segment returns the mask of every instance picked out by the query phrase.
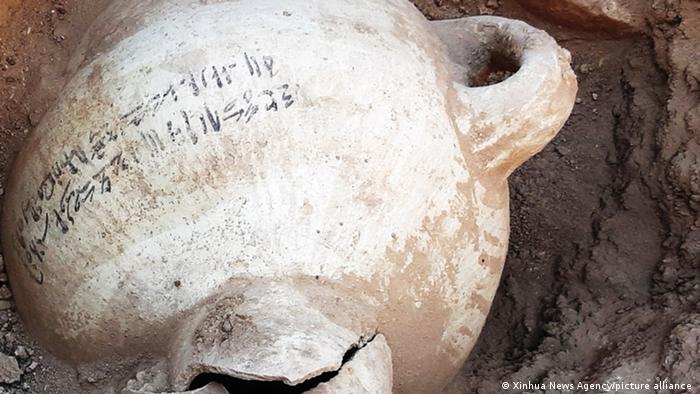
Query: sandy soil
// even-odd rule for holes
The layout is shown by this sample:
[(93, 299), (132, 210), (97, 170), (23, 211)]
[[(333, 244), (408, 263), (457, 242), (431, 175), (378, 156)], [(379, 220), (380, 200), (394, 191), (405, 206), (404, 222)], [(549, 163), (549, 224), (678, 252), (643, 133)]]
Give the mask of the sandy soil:
[[(517, 0), (418, 0), (414, 1), (431, 19), (490, 13), (522, 19), (549, 32), (572, 53), (580, 87), (578, 103), (563, 131), (544, 151), (524, 165), (511, 179), (512, 224), (511, 247), (500, 287), (487, 324), (462, 374), (446, 390), (451, 393), (499, 393), (501, 381), (561, 382), (653, 382), (663, 378), (700, 387), (700, 87), (700, 63), (696, 47), (700, 41), (700, 7), (691, 0), (640, 1), (645, 10), (635, 30), (601, 25), (580, 15), (561, 26), (561, 16), (522, 7)], [(26, 133), (37, 123), (65, 82), (67, 61), (85, 29), (106, 0), (0, 0), (0, 184), (4, 184), (12, 160)], [(88, 391), (107, 378), (107, 372), (62, 364), (30, 340), (13, 308), (5, 276), (0, 275), (0, 352), (15, 358), (22, 373), (20, 381), (0, 385), (0, 393), (71, 393)]]

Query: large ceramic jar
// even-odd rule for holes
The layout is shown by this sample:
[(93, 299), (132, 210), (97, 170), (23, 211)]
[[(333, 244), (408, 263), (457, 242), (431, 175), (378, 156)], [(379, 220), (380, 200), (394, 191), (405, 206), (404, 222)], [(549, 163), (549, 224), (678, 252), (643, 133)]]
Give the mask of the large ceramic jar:
[(570, 113), (577, 87), (567, 54), (548, 35), (523, 23), (490, 16), (429, 23), (408, 0), (173, 0), (131, 1), (115, 1), (93, 26), (73, 60), (74, 75), (17, 158), (3, 213), (3, 248), (18, 309), (27, 326), (56, 354), (78, 364), (131, 357), (167, 363), (168, 391), (186, 391), (197, 376), (204, 373), (296, 385), (342, 368), (344, 356), (373, 350), (376, 380), (367, 390), (396, 392), (435, 393), (461, 368), (482, 327), (498, 284), (507, 248), (509, 228), (507, 176), (555, 135)]

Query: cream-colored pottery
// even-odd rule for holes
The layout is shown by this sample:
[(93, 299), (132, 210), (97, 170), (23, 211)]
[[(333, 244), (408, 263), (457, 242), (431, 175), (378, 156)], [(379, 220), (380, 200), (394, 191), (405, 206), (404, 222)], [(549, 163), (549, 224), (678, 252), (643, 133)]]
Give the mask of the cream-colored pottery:
[[(166, 392), (186, 391), (200, 373), (296, 385), (317, 379), (316, 392), (391, 392), (436, 394), (461, 367), (480, 333), (497, 287), (508, 245), (509, 221), (507, 176), (555, 135), (569, 115), (577, 88), (568, 53), (545, 33), (521, 22), (490, 16), (429, 23), (408, 0), (163, 0), (141, 1), (115, 1), (90, 30), (73, 61), (74, 76), (29, 139), (16, 161), (3, 212), (3, 248), (18, 311), (31, 331), (58, 356), (80, 363), (141, 357), (167, 374)], [(129, 392), (156, 391), (131, 382)], [(501, 83), (488, 84), (491, 78), (508, 76)]]

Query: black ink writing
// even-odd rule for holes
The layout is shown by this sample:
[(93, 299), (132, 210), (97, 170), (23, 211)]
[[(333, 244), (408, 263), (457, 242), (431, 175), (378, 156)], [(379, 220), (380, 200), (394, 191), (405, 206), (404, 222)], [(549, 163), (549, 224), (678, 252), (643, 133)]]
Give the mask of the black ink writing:
[[(42, 270), (51, 237), (69, 233), (85, 208), (114, 190), (116, 178), (125, 171), (141, 166), (145, 154), (153, 160), (171, 153), (171, 146), (197, 145), (206, 138), (237, 130), (232, 125), (249, 123), (268, 112), (277, 112), (290, 108), (298, 98), (298, 85), (274, 81), (280, 74), (273, 56), (243, 53), (227, 64), (209, 65), (185, 73), (134, 105), (113, 124), (107, 123), (88, 133), (86, 141), (66, 149), (46, 172), (32, 197), (23, 202), (21, 216), (15, 228), (16, 246), (25, 266), (38, 284), (45, 280)], [(244, 89), (238, 87), (243, 78), (261, 80), (265, 87)], [(153, 118), (166, 107), (171, 115), (160, 124), (144, 120)], [(202, 104), (182, 107), (182, 95), (198, 98)], [(211, 88), (220, 91), (224, 98), (215, 100), (217, 105), (206, 99)], [(132, 143), (127, 148), (117, 143), (128, 134)]]

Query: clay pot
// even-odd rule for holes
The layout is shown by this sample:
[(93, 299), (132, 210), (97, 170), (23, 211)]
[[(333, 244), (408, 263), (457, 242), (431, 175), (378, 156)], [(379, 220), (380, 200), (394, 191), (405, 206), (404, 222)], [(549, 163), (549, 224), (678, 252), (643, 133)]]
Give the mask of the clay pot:
[(234, 1), (116, 1), (95, 24), (72, 61), (76, 73), (19, 154), (5, 200), (2, 238), (7, 266), (18, 309), (26, 325), (56, 354), (75, 363), (134, 358), (163, 365), (168, 377), (164, 391), (185, 391), (201, 375), (311, 387), (330, 392), (386, 392), (395, 391), (437, 393), (463, 364), (484, 323), (498, 283), (507, 247), (509, 218), (507, 176), (553, 137), (570, 114), (577, 86), (568, 55), (548, 35), (521, 22), (488, 16), (429, 23), (407, 0), (246, 0)]

